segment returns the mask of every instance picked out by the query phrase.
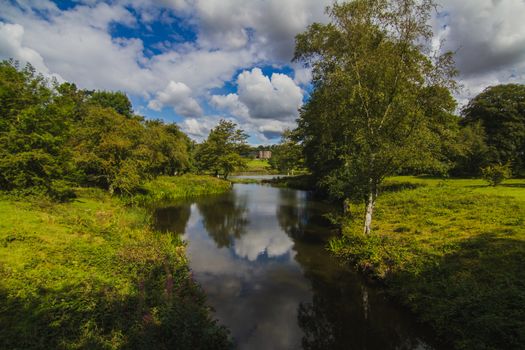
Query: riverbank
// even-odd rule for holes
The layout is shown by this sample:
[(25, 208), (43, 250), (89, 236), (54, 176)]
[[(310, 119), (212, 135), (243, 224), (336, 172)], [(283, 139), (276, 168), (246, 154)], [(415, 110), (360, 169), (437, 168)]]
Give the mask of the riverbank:
[[(74, 349), (95, 348), (99, 349), (198, 348), (229, 348), (228, 332), (212, 320), (200, 287), (194, 282), (188, 267), (184, 244), (177, 236), (153, 231), (150, 227), (150, 215), (144, 208), (126, 206), (122, 200), (97, 189), (77, 189), (77, 199), (68, 203), (56, 203), (43, 199), (16, 200), (5, 196), (0, 198), (0, 348), (13, 349)], [(171, 189), (169, 197), (203, 194), (209, 189), (230, 189), (230, 184), (225, 182), (219, 186), (214, 182), (221, 180), (190, 177), (173, 179), (161, 178), (148, 185), (162, 184)]]
[(374, 278), (383, 282), (390, 294), (412, 309), (420, 318), (433, 326), (443, 338), (451, 342), (459, 349), (521, 349), (525, 340), (525, 180), (511, 180), (496, 188), (490, 187), (480, 180), (445, 180), (408, 177), (397, 177), (389, 180), (384, 192), (378, 200), (373, 226), (373, 234), (367, 237), (362, 234), (362, 206), (355, 203), (351, 208), (351, 215), (355, 220), (347, 219), (343, 226), (343, 236), (331, 242), (330, 249), (340, 257), (349, 260)]
[(155, 203), (205, 195), (218, 194), (223, 193), (231, 189), (231, 183), (222, 179), (204, 175), (192, 175), (189, 174), (175, 177), (165, 176), (161, 176), (144, 184), (143, 191), (127, 199), (130, 203), (141, 205)]

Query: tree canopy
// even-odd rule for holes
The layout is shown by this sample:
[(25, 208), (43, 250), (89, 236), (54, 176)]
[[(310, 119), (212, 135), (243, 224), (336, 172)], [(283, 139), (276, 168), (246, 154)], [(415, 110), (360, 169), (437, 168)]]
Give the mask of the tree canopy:
[(239, 168), (244, 168), (247, 162), (240, 156), (247, 148), (246, 140), (248, 135), (233, 122), (222, 119), (215, 128), (212, 129), (208, 137), (203, 143), (198, 146), (195, 156), (195, 160), (200, 171), (212, 172), (216, 177), (221, 173), (226, 179), (230, 173)]
[(72, 194), (68, 187), (79, 185), (92, 185), (129, 194), (138, 189), (144, 180), (161, 174), (174, 175), (188, 170), (191, 164), (189, 150), (191, 141), (175, 124), (166, 124), (160, 121), (146, 121), (134, 115), (129, 99), (122, 93), (80, 90), (72, 83), (60, 84), (46, 80), (29, 65), (23, 68), (14, 61), (2, 61), (0, 65), (0, 189), (28, 193), (44, 193), (59, 198)]
[(513, 171), (517, 174), (525, 172), (525, 85), (511, 84), (490, 87), (472, 99), (469, 103), (463, 110), (464, 119), (463, 124), (467, 126), (474, 126), (478, 125), (482, 127), (485, 135), (485, 141), (487, 146), (486, 157), (487, 162), (492, 163), (511, 164)]

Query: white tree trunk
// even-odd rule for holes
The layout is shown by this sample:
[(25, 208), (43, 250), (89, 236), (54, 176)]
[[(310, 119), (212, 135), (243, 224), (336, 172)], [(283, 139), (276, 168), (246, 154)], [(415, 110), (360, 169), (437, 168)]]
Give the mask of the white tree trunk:
[(368, 235), (369, 234), (371, 233), (371, 228), (373, 213), (375, 202), (375, 196), (373, 192), (374, 191), (370, 191), (367, 201), (366, 206), (366, 208), (364, 226), (364, 233)]

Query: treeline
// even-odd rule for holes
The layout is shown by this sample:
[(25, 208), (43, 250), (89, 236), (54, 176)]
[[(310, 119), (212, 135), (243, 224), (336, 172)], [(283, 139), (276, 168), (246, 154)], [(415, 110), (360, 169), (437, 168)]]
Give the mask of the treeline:
[(60, 200), (74, 196), (73, 186), (94, 186), (106, 189), (110, 192), (131, 193), (138, 190), (144, 181), (159, 175), (173, 175), (186, 172), (192, 167), (190, 154), (194, 143), (175, 125), (156, 120), (146, 120), (133, 112), (130, 101), (123, 92), (93, 91), (79, 89), (72, 83), (59, 83), (47, 80), (30, 65), (22, 67), (14, 60), (0, 62), (0, 189), (25, 194), (45, 194)]

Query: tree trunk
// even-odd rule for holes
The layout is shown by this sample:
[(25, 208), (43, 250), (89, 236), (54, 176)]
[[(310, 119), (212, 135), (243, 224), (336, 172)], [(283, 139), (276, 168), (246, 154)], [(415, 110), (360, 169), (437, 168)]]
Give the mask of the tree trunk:
[(366, 202), (365, 216), (364, 225), (364, 233), (368, 235), (369, 234), (371, 233), (371, 227), (376, 198), (377, 198), (377, 193), (376, 186), (371, 186)]

